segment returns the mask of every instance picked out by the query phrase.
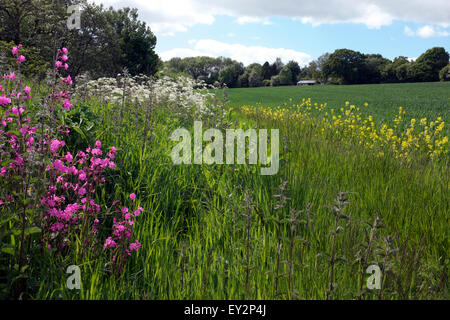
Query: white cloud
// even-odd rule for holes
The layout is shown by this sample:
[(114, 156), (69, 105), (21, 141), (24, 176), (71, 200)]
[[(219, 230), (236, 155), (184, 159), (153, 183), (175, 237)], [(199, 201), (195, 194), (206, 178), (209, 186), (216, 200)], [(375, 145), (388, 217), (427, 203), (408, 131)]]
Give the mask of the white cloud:
[(414, 36), (415, 34), (415, 33), (412, 29), (407, 26), (405, 26), (404, 29), (404, 33), (408, 36)]
[(239, 24), (256, 23), (261, 23), (265, 25), (269, 25), (274, 24), (267, 18), (261, 18), (249, 16), (241, 16), (243, 17), (238, 17), (235, 21)]
[(418, 36), (423, 38), (440, 37), (446, 37), (450, 36), (450, 32), (446, 30), (439, 29), (431, 25), (426, 25), (417, 29), (416, 33), (410, 28), (407, 26), (404, 27), (404, 33), (408, 36)]
[(426, 38), (432, 37), (436, 35), (436, 33), (433, 27), (429, 25), (425, 25), (417, 30), (417, 35), (421, 37)]
[(127, 6), (139, 8), (140, 17), (146, 21), (157, 35), (169, 35), (175, 32), (184, 32), (196, 24), (203, 24), (208, 25), (213, 23), (216, 15), (228, 15), (236, 18), (237, 23), (260, 23), (271, 24), (270, 17), (282, 17), (296, 19), (313, 25), (343, 23), (357, 23), (364, 24), (369, 28), (379, 28), (390, 24), (395, 20), (436, 25), (446, 28), (450, 25), (450, 1), (446, 0), (320, 0), (281, 0), (277, 1), (271, 0), (211, 0), (94, 0), (94, 1), (117, 7)]
[(203, 39), (195, 42), (193, 48), (178, 48), (158, 53), (165, 62), (173, 57), (204, 56), (216, 57), (221, 56), (229, 57), (235, 60), (242, 62), (246, 65), (256, 62), (263, 63), (266, 61), (273, 62), (278, 56), (285, 62), (292, 60), (296, 61), (301, 65), (306, 65), (312, 60), (311, 56), (305, 53), (291, 49), (281, 48), (272, 48), (260, 46), (247, 46), (240, 44), (231, 44), (209, 39)]
[(235, 34), (233, 33), (227, 33), (226, 36), (229, 37), (235, 37)]

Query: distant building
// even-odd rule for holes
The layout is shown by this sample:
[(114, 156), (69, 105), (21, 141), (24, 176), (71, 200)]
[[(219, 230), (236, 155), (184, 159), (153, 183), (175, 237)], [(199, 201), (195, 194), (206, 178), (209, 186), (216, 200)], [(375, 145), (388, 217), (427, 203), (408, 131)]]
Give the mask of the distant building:
[(297, 85), (304, 86), (315, 85), (317, 82), (314, 80), (301, 80), (297, 82)]

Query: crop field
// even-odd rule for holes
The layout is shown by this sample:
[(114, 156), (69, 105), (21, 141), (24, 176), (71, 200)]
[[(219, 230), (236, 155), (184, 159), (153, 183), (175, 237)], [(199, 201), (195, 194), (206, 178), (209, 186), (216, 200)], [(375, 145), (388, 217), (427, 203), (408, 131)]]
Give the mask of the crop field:
[[(448, 299), (450, 191), (448, 139), (449, 84), (429, 84), (323, 87), (290, 87), (228, 90), (228, 103), (188, 78), (135, 79), (126, 77), (79, 83), (75, 89), (69, 76), (61, 76), (55, 67), (52, 84), (38, 86), (21, 77), (20, 70), (6, 75), (2, 81), (1, 111), (0, 268), (1, 298), (42, 299)], [(174, 132), (183, 127), (196, 140), (195, 120), (206, 129), (215, 128), (215, 143), (226, 129), (267, 129), (270, 133), (270, 160), (279, 164), (274, 174), (262, 175), (263, 161), (224, 162), (175, 164), (172, 152), (177, 145)], [(68, 49), (62, 48), (56, 57), (67, 61)], [(209, 150), (206, 136), (201, 144), (205, 156)], [(378, 279), (372, 282), (368, 270), (376, 270)], [(250, 159), (251, 152), (246, 150), (245, 159)]]
[[(356, 105), (361, 105), (368, 103), (371, 111), (363, 110), (366, 115), (372, 114), (377, 121), (392, 119), (401, 105), (407, 112), (406, 117), (434, 118), (441, 116), (446, 122), (450, 117), (450, 82), (437, 82), (432, 83), (382, 84), (366, 85), (332, 86), (331, 85), (268, 87), (227, 89), (227, 95), (231, 106), (253, 105), (260, 104), (267, 107), (274, 107), (288, 103), (291, 98), (295, 103), (308, 98), (317, 103), (326, 103), (330, 106), (343, 106), (347, 100)], [(219, 90), (217, 94), (220, 98), (223, 93)]]

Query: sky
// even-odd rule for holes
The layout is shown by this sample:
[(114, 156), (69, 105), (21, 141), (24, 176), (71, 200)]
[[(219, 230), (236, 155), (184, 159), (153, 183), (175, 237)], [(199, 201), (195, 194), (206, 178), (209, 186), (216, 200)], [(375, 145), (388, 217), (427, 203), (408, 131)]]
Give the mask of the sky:
[(156, 51), (165, 62), (173, 57), (199, 56), (203, 55), (215, 57), (221, 56), (230, 57), (247, 65), (254, 62), (263, 63), (267, 61), (272, 62), (279, 56), (285, 63), (291, 60), (297, 61), (302, 67), (326, 52), (332, 52), (337, 49), (346, 48), (365, 53), (379, 53), (390, 59), (400, 56), (415, 58), (432, 47), (441, 46), (450, 52), (450, 0), (245, 0), (92, 0), (105, 6), (138, 8), (139, 19), (145, 21), (157, 38)]

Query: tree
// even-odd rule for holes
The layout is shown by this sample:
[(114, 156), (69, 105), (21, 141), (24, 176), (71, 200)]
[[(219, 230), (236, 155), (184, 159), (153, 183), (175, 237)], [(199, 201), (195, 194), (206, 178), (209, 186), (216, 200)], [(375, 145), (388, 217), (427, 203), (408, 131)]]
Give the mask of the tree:
[(412, 80), (417, 81), (439, 81), (439, 73), (442, 68), (446, 66), (449, 62), (449, 55), (443, 47), (435, 47), (428, 50), (424, 53), (413, 63), (410, 74)]
[(288, 62), (284, 67), (289, 69), (291, 72), (291, 79), (290, 83), (292, 84), (294, 84), (297, 82), (297, 78), (300, 73), (301, 69), (297, 62), (292, 60)]
[[(154, 50), (156, 43), (156, 37), (145, 23), (138, 20), (138, 14), (136, 9), (124, 8), (116, 11), (112, 7), (106, 9), (102, 6), (83, 0), (0, 0), (0, 39), (17, 44), (21, 44), (26, 48), (31, 48), (35, 54), (34, 59), (50, 66), (54, 63), (56, 48), (67, 47), (70, 52), (70, 72), (74, 79), (80, 72), (89, 71), (94, 78), (102, 76), (114, 76), (126, 66), (131, 74), (143, 73), (151, 75), (156, 73), (162, 63)], [(81, 7), (81, 29), (75, 29), (69, 30), (66, 25), (69, 15), (66, 10), (68, 6), (78, 3)]]
[(450, 81), (450, 64), (444, 67), (443, 67), (439, 73), (440, 82), (441, 81)]
[(227, 85), (227, 86), (231, 88), (236, 87), (238, 86), (238, 82), (239, 76), (243, 73), (244, 69), (244, 68), (242, 64), (243, 63), (233, 62), (233, 64), (224, 68), (219, 71), (218, 80), (220, 82)]
[(272, 75), (278, 75), (280, 72), (284, 65), (284, 64), (281, 59), (282, 58), (277, 57), (275, 61), (272, 65), (271, 67), (272, 71)]
[(254, 68), (255, 69), (252, 69), (249, 75), (248, 80), (249, 87), (258, 87), (262, 85), (262, 76), (258, 69)]
[(293, 83), (292, 78), (293, 80), (292, 73), (289, 67), (285, 66), (281, 69), (281, 70), (279, 74), (280, 84), (283, 85), (292, 85)]
[(278, 75), (274, 75), (276, 76), (272, 76), (270, 81), (270, 85), (273, 86), (280, 86), (280, 76)]
[(388, 66), (391, 62), (390, 60), (385, 58), (379, 54), (365, 54), (364, 57), (365, 68), (366, 72), (361, 75), (361, 79), (362, 83), (380, 83), (382, 79), (382, 72), (385, 68), (387, 64)]
[(154, 50), (156, 43), (156, 37), (151, 31), (145, 22), (139, 21), (137, 9), (124, 8), (116, 11), (110, 8), (107, 13), (109, 20), (116, 32), (122, 55), (121, 54), (120, 65), (126, 67), (132, 75), (143, 74), (151, 75), (155, 74), (158, 69), (161, 62)]
[(270, 79), (273, 74), (272, 73), (272, 69), (269, 63), (269, 62), (266, 61), (262, 66), (262, 76), (264, 80), (269, 79)]
[(336, 79), (338, 83), (348, 84), (352, 84), (359, 83), (363, 79), (363, 75), (366, 71), (364, 55), (359, 52), (354, 51), (347, 49), (338, 49), (332, 54), (326, 62), (323, 67), (324, 76), (327, 78), (330, 76)]

